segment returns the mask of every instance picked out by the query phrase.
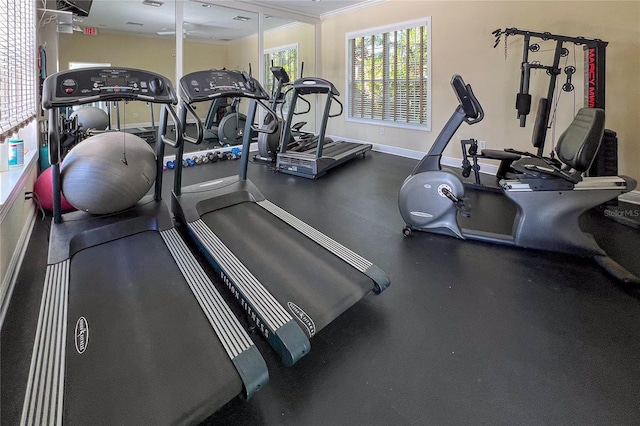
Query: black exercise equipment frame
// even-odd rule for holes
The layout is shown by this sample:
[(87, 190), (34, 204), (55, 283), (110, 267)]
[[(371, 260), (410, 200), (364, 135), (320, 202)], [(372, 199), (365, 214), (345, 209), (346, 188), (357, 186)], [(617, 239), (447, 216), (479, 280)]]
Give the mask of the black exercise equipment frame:
[[(524, 37), (523, 55), (521, 65), (521, 72), (520, 87), (516, 99), (516, 108), (521, 127), (526, 126), (526, 116), (530, 113), (531, 99), (529, 92), (531, 69), (545, 69), (550, 77), (547, 94), (547, 101), (544, 112), (541, 116), (542, 121), (540, 127), (545, 130), (548, 126), (557, 77), (562, 71), (559, 65), (561, 57), (567, 55), (563, 52), (565, 43), (571, 43), (584, 46), (585, 58), (585, 98), (584, 107), (605, 109), (605, 82), (606, 48), (608, 42), (598, 39), (587, 38), (580, 36), (576, 37), (560, 35), (547, 32), (540, 32), (510, 28), (498, 29), (491, 32), (496, 38), (493, 48), (497, 47), (502, 36), (505, 35), (505, 41), (510, 36), (520, 35)], [(556, 42), (553, 62), (550, 66), (529, 62), (529, 52), (533, 51), (531, 41), (532, 37), (545, 41), (552, 40)], [(540, 131), (534, 145), (538, 148), (537, 155), (543, 156), (546, 135), (546, 131)]]

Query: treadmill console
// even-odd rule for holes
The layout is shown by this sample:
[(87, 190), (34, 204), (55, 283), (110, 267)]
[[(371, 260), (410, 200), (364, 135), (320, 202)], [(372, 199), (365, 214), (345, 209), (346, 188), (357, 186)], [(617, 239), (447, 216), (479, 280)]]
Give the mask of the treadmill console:
[(226, 98), (241, 97), (257, 99), (268, 100), (269, 96), (257, 80), (245, 72), (226, 70), (208, 70), (194, 72), (186, 75), (181, 78), (180, 83), (181, 97), (188, 104), (205, 101), (217, 98)]
[(95, 67), (59, 72), (48, 77), (44, 83), (42, 104), (43, 108), (63, 107), (102, 101), (136, 100), (155, 103), (176, 104), (177, 100), (173, 86), (169, 79), (157, 73), (136, 69), (108, 67)]
[(301, 95), (314, 94), (323, 94), (330, 93), (335, 96), (339, 96), (340, 94), (336, 87), (329, 81), (321, 78), (315, 77), (304, 77), (295, 81), (293, 84), (294, 89)]

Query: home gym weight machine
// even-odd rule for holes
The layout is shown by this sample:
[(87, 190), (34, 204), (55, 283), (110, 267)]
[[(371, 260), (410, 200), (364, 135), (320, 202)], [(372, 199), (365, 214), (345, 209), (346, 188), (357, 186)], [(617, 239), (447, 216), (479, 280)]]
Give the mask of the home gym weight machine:
[(623, 282), (640, 283), (639, 279), (607, 256), (591, 235), (582, 231), (579, 226), (579, 217), (584, 212), (635, 188), (637, 183), (634, 179), (625, 176), (585, 177), (581, 176), (590, 166), (598, 150), (604, 129), (604, 110), (597, 108), (582, 108), (558, 141), (557, 152), (562, 168), (541, 157), (524, 157), (512, 165), (519, 174), (515, 178), (500, 180), (500, 187), (503, 194), (517, 206), (517, 212), (510, 235), (460, 228), (457, 219), (458, 213), (467, 216), (471, 213), (464, 201), (464, 186), (456, 174), (441, 167), (442, 153), (461, 124), (475, 124), (483, 119), (484, 113), (470, 86), (465, 84), (460, 76), (454, 75), (450, 82), (460, 103), (429, 151), (402, 185), (398, 200), (399, 210), (406, 224), (403, 233), (409, 237), (415, 229), (460, 238), (528, 248), (560, 252), (593, 258), (608, 272)]
[[(515, 105), (520, 126), (525, 128), (527, 117), (531, 110), (532, 97), (529, 91), (532, 71), (544, 70), (549, 79), (546, 97), (540, 98), (532, 135), (532, 144), (537, 150), (535, 155), (544, 156), (546, 136), (552, 117), (555, 92), (559, 77), (564, 71), (566, 78), (561, 87), (562, 92), (570, 92), (574, 90), (572, 79), (577, 67), (570, 65), (561, 68), (560, 61), (570, 53), (565, 44), (571, 43), (577, 46), (584, 46), (584, 107), (605, 109), (605, 71), (607, 42), (595, 38), (575, 37), (511, 28), (493, 30), (495, 38), (494, 49), (504, 40), (505, 58), (507, 51), (507, 39), (511, 36), (523, 36), (523, 48), (520, 83)], [(500, 160), (500, 165), (496, 175), (497, 179), (504, 179), (511, 170), (511, 163), (530, 153), (509, 149), (503, 150), (479, 149), (476, 139), (461, 140), (463, 156), (463, 177), (469, 177), (473, 171), (476, 186), (481, 188), (478, 159), (482, 158)], [(607, 130), (600, 151), (588, 173), (593, 176), (617, 174), (617, 154), (615, 133)], [(537, 61), (530, 60), (530, 53), (541, 52), (540, 42), (555, 41), (553, 60), (549, 66)], [(550, 158), (555, 157), (552, 151)], [(531, 42), (536, 39), (540, 41)]]

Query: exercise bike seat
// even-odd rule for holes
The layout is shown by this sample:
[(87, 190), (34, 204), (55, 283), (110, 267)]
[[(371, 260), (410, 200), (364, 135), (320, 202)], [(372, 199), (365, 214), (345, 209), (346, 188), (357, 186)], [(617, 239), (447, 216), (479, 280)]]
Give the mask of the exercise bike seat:
[(512, 163), (518, 160), (522, 157), (520, 154), (503, 150), (486, 149), (481, 151), (481, 154), (476, 157), (483, 158), (495, 160), (499, 160), (500, 162), (496, 176), (499, 179), (503, 179), (509, 176), (508, 174), (512, 171)]
[[(503, 150), (496, 150), (488, 149), (482, 150), (478, 157), (489, 159), (501, 161), (498, 171), (496, 175), (498, 179), (503, 179), (509, 177), (514, 171), (512, 167), (512, 163), (524, 157), (537, 157), (537, 155), (528, 152), (515, 150), (511, 148)], [(540, 98), (538, 107), (532, 137), (532, 144), (534, 148), (538, 148), (543, 145), (546, 132), (546, 122), (548, 102), (546, 98)], [(555, 159), (550, 158), (551, 161), (555, 162)]]

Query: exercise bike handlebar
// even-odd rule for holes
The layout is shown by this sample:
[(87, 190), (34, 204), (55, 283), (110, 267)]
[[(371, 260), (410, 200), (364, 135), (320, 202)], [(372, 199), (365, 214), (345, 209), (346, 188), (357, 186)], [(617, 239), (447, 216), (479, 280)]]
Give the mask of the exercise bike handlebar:
[(474, 124), (480, 121), (484, 118), (484, 112), (479, 102), (475, 96), (471, 87), (469, 84), (465, 84), (461, 76), (456, 74), (451, 78), (451, 85), (459, 101), (460, 106), (463, 110), (465, 114), (465, 121), (469, 124)]
[(459, 127), (464, 122), (470, 125), (480, 122), (484, 117), (483, 109), (474, 94), (470, 85), (464, 83), (462, 77), (456, 74), (451, 78), (451, 85), (460, 103), (439, 134), (428, 152), (416, 166), (411, 174), (413, 175), (427, 171), (441, 170), (441, 158), (444, 150)]

